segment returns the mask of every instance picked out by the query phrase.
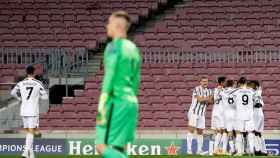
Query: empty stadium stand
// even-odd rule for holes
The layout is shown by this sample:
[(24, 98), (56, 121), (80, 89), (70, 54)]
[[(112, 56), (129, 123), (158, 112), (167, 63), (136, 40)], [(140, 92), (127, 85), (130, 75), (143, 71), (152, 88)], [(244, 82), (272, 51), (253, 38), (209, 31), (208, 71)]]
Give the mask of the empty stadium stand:
[[(198, 79), (200, 75), (210, 76), (210, 87), (214, 87), (216, 77), (221, 74), (233, 79), (237, 79), (242, 75), (252, 79), (259, 79), (263, 87), (265, 118), (265, 130), (279, 129), (280, 99), (279, 87), (280, 83), (279, 60), (269, 63), (265, 61), (257, 62), (239, 61), (244, 55), (235, 56), (238, 60), (233, 63), (215, 61), (203, 63), (204, 57), (200, 57), (198, 52), (209, 52), (215, 56), (219, 56), (226, 52), (236, 52), (241, 50), (268, 49), (278, 50), (280, 46), (279, 41), (280, 37), (279, 20), (280, 3), (276, 0), (186, 0), (172, 8), (163, 11), (164, 14), (151, 20), (145, 26), (141, 21), (141, 17), (148, 17), (154, 10), (160, 10), (160, 5), (167, 4), (168, 0), (45, 0), (9, 0), (0, 2), (0, 46), (7, 48), (55, 48), (64, 48), (68, 49), (81, 48), (97, 49), (101, 43), (106, 42), (105, 27), (106, 21), (110, 13), (114, 10), (124, 9), (132, 16), (133, 22), (141, 27), (134, 32), (134, 39), (143, 52), (151, 52), (151, 58), (145, 57), (142, 69), (142, 81), (139, 97), (140, 107), (139, 128), (144, 129), (187, 128), (186, 113), (190, 105), (192, 90), (198, 83)], [(94, 129), (95, 119), (103, 72), (101, 69), (98, 73), (86, 79), (84, 90), (75, 90), (75, 97), (64, 97), (62, 105), (52, 105), (47, 114), (43, 114), (40, 119), (41, 129), (53, 130)], [(0, 82), (9, 82), (17, 72), (22, 72), (24, 65), (4, 64), (0, 66)], [(189, 56), (182, 54), (169, 59), (168, 54), (157, 53), (163, 51), (177, 52), (181, 50), (193, 53), (187, 62), (177, 62), (182, 59), (187, 60)], [(211, 106), (207, 108), (207, 126), (210, 126)], [(260, 59), (268, 59), (269, 57), (260, 56)], [(213, 58), (209, 54), (207, 58)], [(7, 89), (7, 85), (2, 86)]]
[(160, 5), (167, 4), (167, 0), (107, 0), (103, 1), (99, 0), (94, 1), (88, 0), (60, 0), (58, 1), (54, 0), (50, 1), (44, 0), (33, 1), (19, 0), (0, 1), (0, 43), (1, 47), (26, 47), (39, 48), (57, 47), (70, 48), (85, 47), (93, 49), (106, 40), (105, 27), (108, 16), (114, 11), (122, 9), (126, 10), (131, 16), (134, 23), (137, 24), (141, 17), (147, 17), (151, 11), (154, 11), (158, 9)]
[(165, 15), (156, 21), (149, 23), (148, 27), (139, 29), (134, 38), (135, 40), (144, 51), (157, 51), (161, 49), (181, 49), (189, 51), (206, 51), (210, 52), (221, 51), (230, 51), (267, 48), (270, 49), (275, 49), (280, 47), (278, 40), (280, 39), (279, 16), (280, 3), (276, 0), (233, 0), (194, 0), (190, 2), (188, 1), (180, 5), (176, 5), (174, 9), (167, 10)]
[[(0, 48), (18, 48), (15, 52), (18, 54), (12, 59), (17, 60), (17, 55), (25, 52), (25, 48), (56, 49), (62, 48), (74, 54), (78, 52), (74, 49), (85, 48), (93, 50), (99, 48), (100, 44), (105, 42), (107, 38), (105, 26), (109, 15), (114, 11), (119, 10), (126, 10), (130, 15), (134, 24), (136, 25), (140, 22), (141, 18), (146, 18), (153, 12), (160, 9), (160, 7), (168, 4), (168, 0), (107, 0), (103, 1), (99, 0), (62, 0), (58, 1), (54, 0), (49, 1), (45, 0), (32, 1), (24, 0), (9, 0), (0, 2)], [(13, 64), (22, 64), (22, 61), (13, 61), (3, 62), (4, 58), (2, 53), (7, 53), (4, 49), (0, 49), (0, 64), (5, 64), (5, 67), (11, 66), (9, 71), (13, 70)], [(2, 75), (6, 76), (0, 82), (6, 82), (6, 78), (13, 79), (9, 82), (14, 82), (13, 75), (8, 76), (0, 71), (0, 76)], [(24, 65), (36, 62), (34, 61), (23, 63), (26, 64)], [(74, 56), (70, 54), (70, 58), (74, 58)], [(23, 66), (21, 72), (25, 71)]]
[[(280, 83), (280, 74), (277, 70), (279, 69), (279, 64), (257, 64), (253, 65), (227, 64), (144, 64), (142, 68), (142, 79), (141, 88), (139, 96), (140, 108), (139, 127), (143, 129), (150, 128), (162, 129), (167, 128), (185, 128), (187, 124), (186, 118), (186, 114), (191, 102), (192, 89), (198, 85), (198, 79), (200, 75), (208, 75), (211, 82), (209, 86), (213, 88), (215, 85), (214, 81), (218, 75), (222, 74), (230, 78), (237, 79), (242, 75), (246, 76), (250, 79), (258, 79), (262, 82), (265, 107), (264, 105), (265, 117), (265, 129), (269, 130), (274, 129), (279, 129), (279, 120), (278, 115), (280, 114), (279, 101), (279, 96), (277, 88), (278, 83)], [(40, 126), (44, 129), (92, 129), (95, 125), (95, 119), (102, 76), (102, 70), (94, 76), (87, 79), (84, 90), (79, 90), (75, 91), (75, 97), (68, 98), (64, 98), (63, 105), (51, 108), (49, 112), (40, 118)], [(211, 106), (207, 108), (207, 126), (210, 127)]]

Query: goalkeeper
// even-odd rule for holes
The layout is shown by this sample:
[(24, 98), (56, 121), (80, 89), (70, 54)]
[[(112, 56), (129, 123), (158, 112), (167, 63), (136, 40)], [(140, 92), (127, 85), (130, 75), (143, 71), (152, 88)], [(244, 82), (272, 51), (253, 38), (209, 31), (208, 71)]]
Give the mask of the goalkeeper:
[(109, 18), (107, 26), (107, 35), (112, 38), (112, 42), (108, 43), (105, 50), (104, 59), (104, 67), (105, 71), (102, 86), (101, 95), (99, 101), (97, 118), (96, 119), (96, 146), (97, 152), (105, 158), (126, 158), (127, 156), (125, 149), (128, 143), (134, 140), (136, 131), (138, 115), (138, 102), (137, 97), (140, 78), (141, 56), (140, 58), (139, 50), (135, 45), (135, 44), (127, 39), (127, 32), (130, 26), (130, 19), (127, 13), (122, 11), (118, 11), (113, 13)]

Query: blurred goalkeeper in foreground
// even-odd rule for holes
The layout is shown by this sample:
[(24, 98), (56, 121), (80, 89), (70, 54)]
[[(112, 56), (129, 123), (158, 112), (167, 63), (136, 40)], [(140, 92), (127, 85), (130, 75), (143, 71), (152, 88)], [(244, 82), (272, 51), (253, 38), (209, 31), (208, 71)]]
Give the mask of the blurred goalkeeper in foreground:
[(100, 99), (99, 98), (98, 112), (96, 120), (96, 148), (99, 154), (100, 154), (105, 158), (126, 158), (127, 156), (125, 149), (128, 143), (134, 140), (137, 125), (138, 113), (138, 102), (137, 97), (140, 78), (141, 58), (139, 53), (139, 49), (135, 46), (135, 44), (127, 39), (127, 32), (130, 27), (130, 19), (127, 13), (122, 11), (118, 11), (113, 13), (109, 18), (107, 26), (107, 34), (113, 41), (107, 44), (104, 55), (104, 70), (105, 70), (102, 87)]

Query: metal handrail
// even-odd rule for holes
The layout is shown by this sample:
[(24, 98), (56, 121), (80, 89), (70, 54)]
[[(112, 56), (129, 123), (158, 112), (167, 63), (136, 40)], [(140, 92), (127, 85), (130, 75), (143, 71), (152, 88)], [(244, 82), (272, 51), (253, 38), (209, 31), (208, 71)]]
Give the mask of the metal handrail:
[(280, 51), (278, 50), (251, 50), (247, 51), (225, 52), (188, 52), (181, 50), (183, 51), (160, 51), (162, 52), (147, 51), (142, 53), (143, 63), (172, 63), (176, 64), (185, 63), (200, 63), (204, 64), (211, 63), (246, 63), (250, 64), (262, 62), (267, 63), (276, 62), (280, 62)]

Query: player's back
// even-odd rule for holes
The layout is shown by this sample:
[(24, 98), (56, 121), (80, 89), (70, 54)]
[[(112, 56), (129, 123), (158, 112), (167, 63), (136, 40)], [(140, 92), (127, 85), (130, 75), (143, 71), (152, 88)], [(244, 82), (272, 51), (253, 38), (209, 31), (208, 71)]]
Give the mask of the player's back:
[(236, 107), (235, 103), (233, 93), (239, 89), (236, 89), (232, 87), (228, 87), (226, 88), (225, 88), (221, 95), (222, 97), (222, 103), (224, 107), (224, 112), (227, 113), (232, 113), (234, 112), (236, 108), (235, 105)]
[(224, 90), (223, 88), (215, 88), (214, 91), (214, 103), (213, 112), (216, 112), (217, 110), (217, 113), (224, 111), (223, 110), (222, 100), (221, 95)]
[(238, 119), (244, 120), (248, 120), (253, 119), (253, 114), (254, 104), (255, 94), (254, 90), (250, 88), (247, 88), (243, 87), (245, 88), (240, 88), (234, 92), (235, 99), (234, 99), (236, 103), (236, 114)]
[(47, 95), (41, 82), (33, 78), (27, 78), (18, 83), (15, 88), (17, 89), (20, 98), (22, 103), (21, 104), (21, 116), (38, 116), (39, 114), (39, 101), (42, 95), (46, 97), (43, 99), (47, 99)]
[(139, 50), (134, 43), (129, 40), (125, 39), (116, 39), (113, 44), (114, 44), (115, 49), (117, 49), (116, 53), (118, 53), (117, 56), (117, 61), (115, 69), (115, 73), (113, 77), (113, 83), (112, 92), (114, 97), (123, 98), (123, 97), (128, 98), (132, 98), (132, 100), (134, 100), (138, 90), (140, 78), (141, 59), (140, 55)]

